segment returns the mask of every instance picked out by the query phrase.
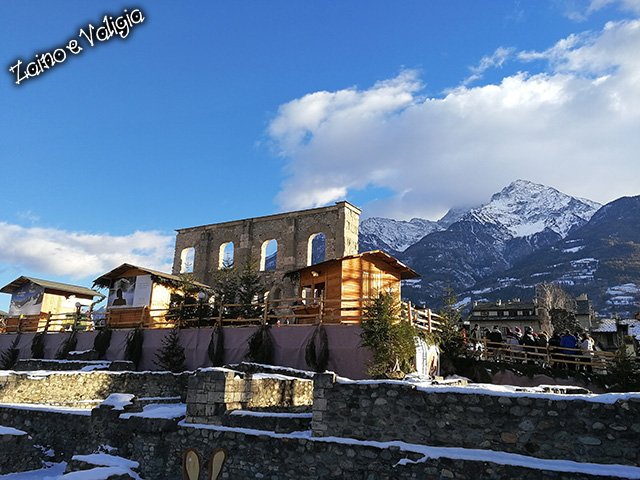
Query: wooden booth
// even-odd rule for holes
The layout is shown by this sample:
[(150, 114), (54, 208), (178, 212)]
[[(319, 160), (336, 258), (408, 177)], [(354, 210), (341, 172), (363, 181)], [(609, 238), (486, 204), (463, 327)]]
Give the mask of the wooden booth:
[(381, 293), (392, 292), (400, 301), (401, 280), (416, 278), (420, 275), (393, 257), (379, 250), (362, 253), (326, 261), (291, 272), (299, 275), (299, 294), (301, 305), (294, 305), (293, 310), (298, 318), (308, 318), (319, 315), (323, 323), (359, 323), (367, 301), (376, 297)]
[(194, 282), (187, 282), (181, 277), (125, 263), (96, 279), (93, 285), (103, 288), (108, 288), (109, 292), (105, 320), (105, 324), (112, 328), (169, 328), (175, 325), (168, 312), (171, 304), (171, 294), (182, 294), (185, 283), (196, 289), (204, 291), (209, 290), (208, 286)]
[[(22, 276), (0, 289), (1, 293), (11, 294), (10, 308), (8, 314), (4, 319), (4, 324), (1, 328), (3, 332), (12, 333), (47, 331), (60, 331), (75, 327), (89, 328), (86, 312), (94, 303), (96, 296), (100, 302), (105, 296), (89, 288)], [(78, 325), (81, 321), (84, 325)]]

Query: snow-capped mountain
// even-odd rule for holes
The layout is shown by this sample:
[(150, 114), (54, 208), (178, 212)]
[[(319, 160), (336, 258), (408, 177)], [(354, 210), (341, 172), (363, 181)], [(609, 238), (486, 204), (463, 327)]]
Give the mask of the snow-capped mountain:
[(416, 218), (414, 218), (409, 221), (400, 221), (391, 219), (376, 217), (371, 217), (361, 221), (359, 229), (359, 237), (360, 251), (367, 251), (379, 249), (389, 252), (402, 252), (408, 247), (412, 245), (429, 233), (443, 229), (437, 222)]
[(492, 197), (489, 203), (481, 207), (471, 210), (461, 218), (465, 221), (472, 221), (482, 224), (493, 224), (506, 234), (505, 238), (529, 237), (548, 229), (564, 238), (572, 228), (579, 227), (588, 221), (601, 205), (593, 201), (572, 197), (550, 187), (523, 180), (517, 180)]
[(420, 234), (417, 228), (413, 229), (414, 238), (406, 235), (405, 228), (413, 222), (397, 222), (386, 219), (377, 219), (371, 222), (373, 229), (364, 221), (361, 250), (379, 248), (395, 256), (421, 274), (422, 278), (412, 282), (404, 292), (410, 298), (421, 303), (441, 297), (442, 288), (448, 284), (460, 292), (470, 289), (479, 282), (509, 269), (518, 261), (542, 248), (560, 241), (571, 231), (585, 224), (601, 205), (594, 202), (569, 196), (550, 187), (523, 180), (517, 180), (492, 197), (487, 204), (467, 210), (452, 211), (440, 221), (428, 224), (432, 230), (410, 246), (405, 246)]
[(470, 210), (462, 208), (451, 208), (446, 215), (436, 222), (419, 218), (414, 218), (409, 221), (400, 221), (388, 218), (374, 217), (367, 218), (360, 223), (359, 232), (359, 251), (362, 252), (380, 249), (392, 255), (402, 252), (425, 236), (433, 232), (444, 230), (464, 216)]
[(562, 240), (540, 248), (531, 254), (518, 260), (512, 268), (484, 279), (463, 294), (474, 300), (489, 297), (493, 300), (498, 298), (531, 297), (536, 284), (542, 282), (556, 282), (575, 297), (586, 292), (601, 316), (617, 314), (624, 318), (629, 318), (637, 313), (640, 296), (640, 196), (620, 198), (602, 207), (582, 226), (574, 229)]

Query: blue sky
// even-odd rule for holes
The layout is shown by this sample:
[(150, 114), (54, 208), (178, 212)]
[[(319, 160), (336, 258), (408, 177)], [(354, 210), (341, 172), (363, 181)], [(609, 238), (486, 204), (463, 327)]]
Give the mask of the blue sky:
[[(94, 278), (125, 261), (168, 271), (172, 262), (174, 229), (324, 205), (346, 199), (363, 209), (363, 216), (440, 218), (451, 206), (480, 204), (515, 179), (522, 178), (603, 203), (625, 195), (639, 195), (640, 45), (640, 1), (569, 1), (551, 0), (427, 2), (423, 1), (285, 1), (101, 2), (8, 1), (0, 3), (0, 51), (5, 73), (0, 79), (0, 162), (3, 180), (0, 213), (0, 285), (24, 275), (90, 286)], [(139, 7), (145, 21), (132, 27), (127, 39), (116, 37), (91, 45), (78, 34), (90, 24), (97, 28), (106, 13), (114, 18)], [(84, 50), (19, 85), (9, 68), (21, 60), (24, 67), (38, 55), (62, 47), (75, 38)], [(8, 309), (9, 295), (0, 295), (0, 309)]]

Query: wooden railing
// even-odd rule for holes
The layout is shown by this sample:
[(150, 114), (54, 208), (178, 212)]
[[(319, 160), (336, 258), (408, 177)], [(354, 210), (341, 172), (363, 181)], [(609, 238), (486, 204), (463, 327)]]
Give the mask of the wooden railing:
[(519, 345), (492, 342), (486, 339), (467, 339), (467, 344), (473, 355), (479, 359), (501, 361), (515, 363), (526, 363), (544, 366), (552, 366), (577, 370), (589, 369), (594, 370), (605, 370), (615, 363), (616, 353), (598, 350), (589, 351), (573, 348), (554, 346), (541, 346)]
[[(102, 313), (62, 314), (49, 314), (7, 317), (0, 327), (0, 332), (9, 333), (38, 332), (53, 332), (69, 330), (82, 330), (105, 326), (116, 329), (131, 328), (171, 328), (175, 326), (192, 327), (219, 325), (234, 326), (271, 324), (276, 325), (345, 324), (357, 324), (363, 321), (367, 306), (372, 300), (367, 298), (347, 299), (303, 298), (285, 298), (247, 305), (237, 304), (184, 304), (170, 308), (128, 307), (113, 307)], [(419, 309), (409, 303), (404, 305), (404, 318), (409, 320), (416, 329), (427, 332), (438, 331), (440, 318), (427, 309)]]
[(38, 332), (57, 332), (71, 330), (85, 330), (93, 328), (95, 322), (85, 314), (67, 313), (63, 314), (44, 314), (30, 315), (10, 316), (0, 319), (0, 333), (15, 333)]

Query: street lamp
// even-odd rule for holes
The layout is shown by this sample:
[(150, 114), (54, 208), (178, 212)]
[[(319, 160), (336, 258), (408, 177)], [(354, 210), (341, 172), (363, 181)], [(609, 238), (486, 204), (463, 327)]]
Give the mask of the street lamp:
[(75, 320), (73, 328), (74, 331), (77, 330), (80, 320), (80, 310), (82, 305), (80, 302), (76, 302), (75, 304), (76, 310)]
[(204, 308), (203, 306), (206, 295), (203, 291), (198, 292), (199, 308), (199, 326), (202, 325), (203, 318), (204, 314)]

